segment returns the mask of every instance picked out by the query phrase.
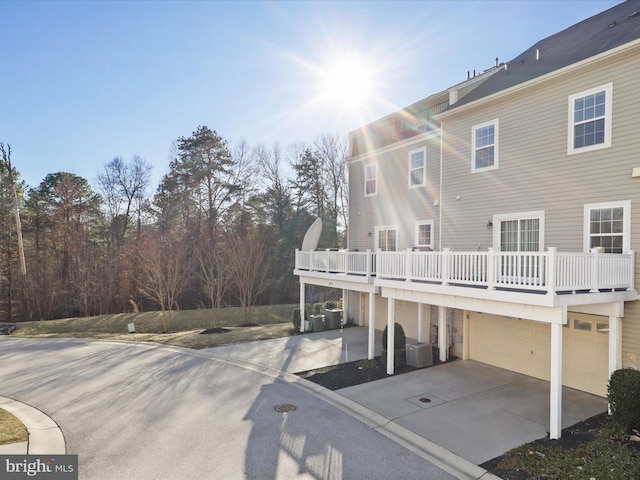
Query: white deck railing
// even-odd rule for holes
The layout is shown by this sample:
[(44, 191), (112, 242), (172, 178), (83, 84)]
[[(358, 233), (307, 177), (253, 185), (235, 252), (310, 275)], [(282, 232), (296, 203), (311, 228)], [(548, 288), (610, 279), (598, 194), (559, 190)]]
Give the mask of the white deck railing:
[(375, 254), (370, 250), (363, 252), (354, 252), (345, 250), (309, 251), (302, 251), (296, 250), (295, 265), (296, 270), (303, 270), (344, 275), (354, 275), (370, 277), (376, 275), (376, 269)]
[(492, 248), (485, 252), (455, 252), (448, 249), (438, 252), (405, 251), (397, 252), (352, 252), (344, 250), (336, 251), (296, 251), (295, 269), (341, 275), (354, 275), (409, 282), (423, 282), (447, 285), (507, 289), (551, 294), (624, 289), (634, 289), (634, 252), (619, 254), (558, 252), (554, 246), (543, 252), (495, 252)]

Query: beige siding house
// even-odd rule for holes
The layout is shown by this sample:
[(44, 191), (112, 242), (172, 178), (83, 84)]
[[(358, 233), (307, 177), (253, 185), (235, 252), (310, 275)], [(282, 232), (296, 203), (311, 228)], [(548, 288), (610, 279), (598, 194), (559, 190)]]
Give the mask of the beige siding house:
[[(347, 318), (369, 327), (369, 354), (372, 359), (374, 331), (399, 322), (412, 342), (433, 343), (442, 362), (453, 354), (550, 381), (550, 437), (559, 438), (561, 427), (562, 384), (605, 397), (609, 375), (618, 368), (640, 368), (640, 307), (635, 285), (638, 278), (635, 254), (640, 244), (640, 0), (628, 1), (543, 40), (514, 59), (351, 133), (349, 247), (346, 251), (296, 251), (296, 273), (300, 278), (302, 307), (306, 285), (321, 285), (342, 289)], [(388, 374), (394, 373), (393, 355), (387, 357)]]

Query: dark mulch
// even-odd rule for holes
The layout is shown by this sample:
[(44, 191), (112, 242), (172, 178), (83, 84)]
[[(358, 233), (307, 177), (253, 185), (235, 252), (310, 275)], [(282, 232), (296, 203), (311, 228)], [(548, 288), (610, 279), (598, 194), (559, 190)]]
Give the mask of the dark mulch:
[[(387, 378), (386, 365), (383, 365), (379, 356), (371, 360), (362, 360), (296, 373), (299, 376), (331, 390), (336, 390), (360, 384)], [(395, 372), (396, 375), (410, 372), (421, 369), (407, 365), (396, 365)]]
[(231, 331), (230, 329), (219, 327), (215, 327), (217, 328), (213, 328), (202, 331), (200, 334), (220, 334), (225, 333)]
[[(610, 416), (605, 412), (562, 430), (561, 439), (552, 440), (547, 437), (530, 443), (505, 453), (480, 465), (481, 467), (505, 480), (531, 480), (531, 474), (518, 468), (522, 463), (522, 457), (528, 455), (537, 455), (544, 458), (544, 451), (548, 452), (552, 449), (568, 453), (594, 440), (599, 431), (607, 428), (612, 421)], [(640, 443), (628, 441), (628, 436), (612, 436), (609, 441), (623, 444), (628, 448), (640, 452)], [(534, 477), (544, 479), (546, 475)]]

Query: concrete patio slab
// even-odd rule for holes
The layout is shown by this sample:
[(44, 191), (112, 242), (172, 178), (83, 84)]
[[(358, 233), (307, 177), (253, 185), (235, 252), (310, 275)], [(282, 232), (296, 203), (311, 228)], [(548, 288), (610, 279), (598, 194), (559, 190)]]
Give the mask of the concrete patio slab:
[[(549, 428), (549, 386), (548, 382), (469, 360), (453, 362), (336, 391), (341, 395), (352, 400), (426, 439), (476, 464), (482, 463), (520, 445), (546, 436)], [(563, 428), (605, 411), (607, 407), (607, 399), (563, 387)], [(420, 404), (420, 398), (429, 398), (431, 402)]]

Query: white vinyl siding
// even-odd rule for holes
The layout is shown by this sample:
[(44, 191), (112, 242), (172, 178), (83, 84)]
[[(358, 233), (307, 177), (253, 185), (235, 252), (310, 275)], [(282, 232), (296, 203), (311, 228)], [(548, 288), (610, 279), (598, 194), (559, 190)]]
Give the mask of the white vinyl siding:
[(498, 120), (496, 119), (489, 122), (472, 127), (472, 173), (494, 169), (498, 168)]
[(589, 204), (584, 206), (585, 249), (587, 251), (593, 248), (600, 248), (604, 249), (604, 253), (624, 253), (630, 251), (630, 201), (625, 201), (621, 202), (611, 202), (599, 204)]
[(605, 85), (569, 96), (568, 155), (603, 148), (611, 147), (612, 101), (612, 82)]
[(409, 181), (409, 188), (424, 186), (426, 183), (426, 148), (422, 148), (417, 150), (413, 150), (409, 152), (408, 166), (409, 174), (408, 183)]
[(377, 195), (377, 163), (371, 163), (364, 166), (365, 172), (364, 179), (365, 183), (364, 188), (364, 196), (372, 196)]

